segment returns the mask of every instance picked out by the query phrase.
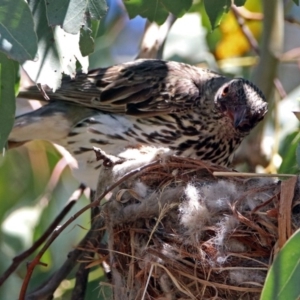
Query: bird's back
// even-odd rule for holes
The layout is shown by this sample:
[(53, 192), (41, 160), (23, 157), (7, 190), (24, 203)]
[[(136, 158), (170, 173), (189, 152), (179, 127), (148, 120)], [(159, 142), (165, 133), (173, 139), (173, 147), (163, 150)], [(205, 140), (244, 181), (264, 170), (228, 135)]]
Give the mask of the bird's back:
[[(65, 134), (60, 140), (79, 162), (80, 169), (78, 172), (83, 182), (87, 182), (84, 178), (94, 178), (94, 182), (89, 185), (94, 185), (97, 178), (97, 170), (102, 162), (96, 162), (92, 147), (96, 146), (113, 155), (120, 155), (129, 148), (138, 148), (144, 145), (169, 148), (177, 155), (188, 156), (207, 160), (227, 166), (234, 151), (242, 140), (263, 116), (266, 111), (263, 96), (259, 90), (250, 83), (239, 78), (236, 82), (210, 71), (175, 62), (167, 62), (159, 60), (139, 60), (133, 62), (102, 69), (91, 71), (87, 74), (78, 74), (75, 79), (65, 79), (61, 87), (56, 93), (48, 92), (50, 103), (40, 111), (25, 115), (16, 120), (15, 133), (19, 125), (23, 133), (30, 124), (32, 129), (35, 125), (39, 128), (39, 138), (43, 135), (41, 123), (54, 116), (60, 120), (66, 119)], [(240, 103), (245, 106), (243, 118), (245, 122), (237, 129), (233, 121), (236, 107), (241, 107)], [(26, 91), (22, 92), (20, 96), (40, 98), (41, 94), (37, 92), (36, 88), (30, 88)], [(229, 111), (224, 110), (223, 104), (218, 107), (219, 98), (223, 96), (227, 99), (225, 105), (229, 107)], [(222, 91), (224, 85), (224, 92), (229, 86), (232, 91), (229, 99)], [(20, 135), (16, 136), (13, 131), (10, 139), (18, 140)], [(55, 111), (55, 107), (60, 108)]]

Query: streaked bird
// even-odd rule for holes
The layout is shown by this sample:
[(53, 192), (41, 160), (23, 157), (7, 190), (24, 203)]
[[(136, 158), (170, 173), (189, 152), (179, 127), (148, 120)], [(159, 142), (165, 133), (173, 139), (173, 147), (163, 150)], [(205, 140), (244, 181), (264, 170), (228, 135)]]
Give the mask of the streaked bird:
[[(197, 158), (228, 166), (235, 151), (243, 139), (263, 118), (267, 111), (267, 104), (261, 91), (252, 83), (242, 78), (230, 79), (214, 72), (177, 62), (157, 60), (138, 60), (136, 61), (91, 71), (87, 74), (78, 74), (74, 79), (64, 78), (60, 89), (55, 92), (47, 91), (50, 100), (47, 105), (33, 112), (17, 117), (9, 141), (22, 142), (34, 139), (46, 139), (62, 145), (76, 158), (79, 164), (79, 169), (76, 174), (79, 180), (94, 188), (98, 177), (97, 171), (102, 163), (96, 161), (92, 146), (99, 147), (109, 154), (120, 155), (124, 150), (145, 145), (170, 148), (177, 155)], [(20, 92), (19, 97), (42, 100), (44, 95), (34, 86)]]

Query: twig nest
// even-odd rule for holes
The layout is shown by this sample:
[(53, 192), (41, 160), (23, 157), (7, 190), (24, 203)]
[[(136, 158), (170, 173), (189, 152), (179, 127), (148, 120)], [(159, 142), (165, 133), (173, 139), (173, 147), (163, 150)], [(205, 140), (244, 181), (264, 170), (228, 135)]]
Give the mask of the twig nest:
[[(129, 158), (122, 158), (122, 162), (110, 165), (110, 169), (103, 167), (98, 184), (99, 190), (103, 192), (103, 183), (111, 185), (119, 180), (119, 184), (115, 187), (109, 201), (102, 207), (108, 233), (108, 248), (110, 255), (109, 262), (112, 274), (112, 283), (115, 299), (258, 299), (269, 267), (272, 260), (274, 247), (278, 238), (278, 208), (280, 204), (281, 183), (273, 179), (267, 178), (246, 179), (238, 177), (219, 178), (213, 175), (214, 171), (229, 171), (227, 169), (197, 160), (172, 156), (160, 149), (145, 149), (140, 153), (141, 157)], [(129, 176), (130, 171), (137, 168), (141, 169)]]

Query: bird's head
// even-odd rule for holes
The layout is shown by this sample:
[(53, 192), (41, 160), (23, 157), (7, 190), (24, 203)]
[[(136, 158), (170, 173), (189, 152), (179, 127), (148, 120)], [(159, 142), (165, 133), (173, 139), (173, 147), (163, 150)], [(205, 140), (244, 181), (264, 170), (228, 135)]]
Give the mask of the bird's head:
[(233, 127), (238, 131), (247, 133), (248, 132), (257, 125), (258, 122), (262, 120), (267, 111), (267, 103), (265, 102), (265, 98), (262, 92), (252, 83), (244, 79), (239, 78), (233, 79), (225, 83), (219, 88), (217, 92), (214, 100), (216, 109), (223, 115), (227, 116), (232, 122)]

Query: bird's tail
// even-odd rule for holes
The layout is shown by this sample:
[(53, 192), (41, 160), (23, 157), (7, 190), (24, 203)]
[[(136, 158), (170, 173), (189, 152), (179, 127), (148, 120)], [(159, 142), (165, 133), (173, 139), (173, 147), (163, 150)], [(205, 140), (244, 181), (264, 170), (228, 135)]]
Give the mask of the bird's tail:
[(53, 98), (53, 94), (55, 94), (48, 88), (46, 89), (38, 85), (34, 85), (36, 86), (31, 86), (23, 88), (19, 91), (18, 97), (21, 98), (38, 100), (43, 101), (47, 101)]

